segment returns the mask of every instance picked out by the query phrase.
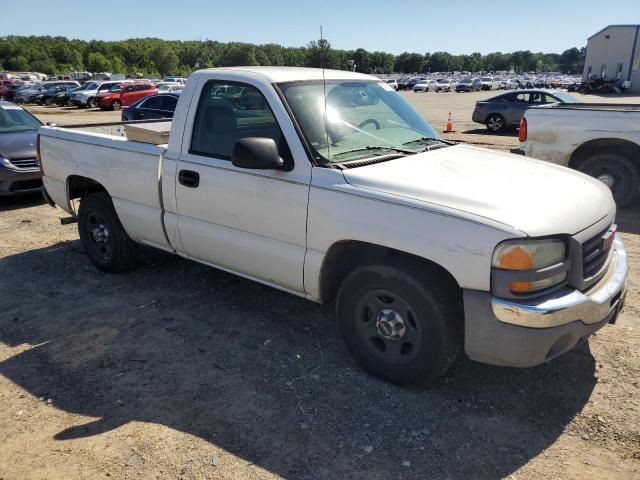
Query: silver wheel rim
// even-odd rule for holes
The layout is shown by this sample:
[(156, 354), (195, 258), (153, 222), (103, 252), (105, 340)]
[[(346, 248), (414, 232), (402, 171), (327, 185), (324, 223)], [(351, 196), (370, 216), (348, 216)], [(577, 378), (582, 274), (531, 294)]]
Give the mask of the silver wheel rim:
[(495, 131), (500, 130), (502, 127), (502, 120), (498, 117), (492, 117), (488, 119), (487, 124), (490, 130)]

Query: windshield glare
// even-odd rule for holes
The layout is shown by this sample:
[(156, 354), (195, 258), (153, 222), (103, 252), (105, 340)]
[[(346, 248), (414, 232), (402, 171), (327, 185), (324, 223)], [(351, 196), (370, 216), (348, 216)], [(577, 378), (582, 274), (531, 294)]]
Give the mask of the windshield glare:
[[(319, 155), (330, 162), (346, 161), (386, 154), (392, 152), (394, 148), (407, 148), (405, 144), (417, 141), (426, 137), (439, 139), (438, 133), (413, 109), (407, 101), (384, 82), (346, 80), (348, 81), (327, 81), (325, 86), (322, 81), (291, 82), (279, 85), (307, 139)], [(377, 147), (374, 149), (348, 152), (366, 147)]]
[(0, 133), (8, 133), (28, 131), (37, 131), (41, 125), (38, 120), (20, 107), (8, 106), (9, 107), (0, 106)]

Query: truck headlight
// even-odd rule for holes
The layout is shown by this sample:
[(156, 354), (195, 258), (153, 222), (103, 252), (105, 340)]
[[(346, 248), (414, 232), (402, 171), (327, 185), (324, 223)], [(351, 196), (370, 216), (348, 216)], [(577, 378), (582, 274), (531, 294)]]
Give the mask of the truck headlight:
[(540, 291), (561, 284), (567, 280), (570, 263), (567, 257), (566, 243), (560, 239), (545, 239), (543, 240), (517, 240), (504, 242), (497, 246), (493, 253), (492, 264), (492, 280), (494, 293), (504, 296), (508, 292), (515, 294), (525, 294)]

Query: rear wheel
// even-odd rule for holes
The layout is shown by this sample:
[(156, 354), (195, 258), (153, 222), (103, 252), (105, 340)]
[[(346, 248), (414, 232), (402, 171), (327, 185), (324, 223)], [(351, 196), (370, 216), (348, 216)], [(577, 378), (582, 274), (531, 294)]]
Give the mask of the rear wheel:
[(492, 114), (487, 117), (485, 124), (488, 130), (493, 133), (497, 133), (505, 129), (505, 122), (504, 117), (498, 114)]
[(372, 265), (357, 267), (343, 282), (338, 293), (337, 306), (338, 325), (344, 341), (349, 351), (364, 368), (373, 374), (391, 382), (402, 383), (428, 383), (434, 381), (448, 369), (456, 357), (461, 343), (459, 329), (461, 314), (452, 291), (448, 291), (441, 278), (407, 262), (396, 262), (387, 264)]
[(136, 250), (136, 244), (130, 239), (119, 220), (110, 197), (105, 193), (99, 193), (86, 196), (81, 201), (79, 210), (78, 221), (79, 234), (82, 246), (94, 265), (103, 271), (112, 272), (124, 271), (130, 268), (134, 262)]
[(591, 176), (599, 180), (609, 187), (618, 206), (623, 207), (628, 205), (637, 197), (640, 186), (640, 173), (637, 166), (628, 158), (620, 154), (603, 152), (594, 154), (579, 164), (578, 170)]

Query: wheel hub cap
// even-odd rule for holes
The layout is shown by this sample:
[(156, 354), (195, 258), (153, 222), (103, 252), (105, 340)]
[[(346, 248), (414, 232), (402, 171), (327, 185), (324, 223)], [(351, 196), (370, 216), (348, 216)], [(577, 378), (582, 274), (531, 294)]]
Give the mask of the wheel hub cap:
[(384, 309), (379, 311), (377, 316), (376, 325), (379, 335), (388, 340), (400, 340), (404, 335), (406, 331), (406, 328), (404, 320), (399, 313), (392, 309)]
[(605, 173), (607, 174), (601, 174), (596, 178), (610, 188), (614, 186), (615, 182), (614, 178), (611, 174)]
[(109, 234), (106, 226), (102, 224), (98, 224), (92, 231), (92, 237), (95, 243), (107, 243), (109, 239)]

